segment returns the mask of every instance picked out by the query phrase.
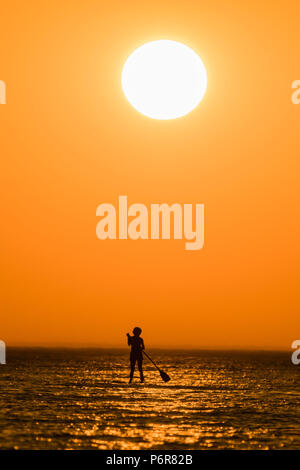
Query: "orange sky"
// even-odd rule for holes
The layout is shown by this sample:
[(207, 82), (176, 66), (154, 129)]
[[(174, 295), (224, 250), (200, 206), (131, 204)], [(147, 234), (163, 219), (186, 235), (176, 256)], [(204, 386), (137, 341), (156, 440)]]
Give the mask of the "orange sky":
[[(7, 105), (0, 105), (1, 199), (1, 338), (8, 344), (125, 346), (125, 333), (137, 325), (142, 327), (146, 346), (217, 348), (290, 348), (291, 342), (300, 337), (299, 290), (299, 234), (300, 107), (291, 103), (291, 82), (300, 78), (300, 4), (296, 1), (144, 1), (44, 1), (5, 1), (1, 8), (0, 51), (0, 78), (7, 84)], [(140, 115), (127, 102), (122, 92), (120, 79), (123, 64), (130, 53), (141, 44), (154, 39), (173, 39), (187, 44), (200, 55), (207, 69), (208, 87), (203, 101), (191, 114), (174, 121), (155, 121)], [(205, 203), (205, 248), (200, 251), (184, 251), (184, 241), (101, 241), (96, 238), (96, 207), (103, 202), (117, 204), (118, 195), (127, 194), (129, 203)]]

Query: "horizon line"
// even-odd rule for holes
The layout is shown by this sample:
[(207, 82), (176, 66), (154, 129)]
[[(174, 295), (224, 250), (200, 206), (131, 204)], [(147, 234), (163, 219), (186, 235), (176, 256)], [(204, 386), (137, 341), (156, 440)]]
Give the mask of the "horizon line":
[[(292, 350), (288, 348), (280, 348), (276, 347), (272, 348), (268, 347), (238, 346), (227, 347), (223, 346), (213, 347), (206, 346), (201, 347), (197, 346), (174, 346), (170, 347), (162, 346), (154, 346), (146, 349), (149, 350), (176, 351), (186, 351), (227, 352), (225, 351), (231, 352), (235, 351), (240, 352), (289, 352)], [(120, 350), (129, 351), (128, 347), (124, 346), (112, 346), (90, 345), (70, 344), (50, 344), (46, 345), (36, 344), (12, 344), (8, 345), (6, 342), (6, 348), (9, 349), (56, 349), (87, 349), (110, 350)]]

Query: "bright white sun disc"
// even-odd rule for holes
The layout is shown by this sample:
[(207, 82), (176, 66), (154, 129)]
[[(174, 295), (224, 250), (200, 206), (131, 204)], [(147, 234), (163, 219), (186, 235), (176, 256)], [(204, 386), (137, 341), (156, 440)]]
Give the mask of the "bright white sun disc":
[(201, 101), (205, 93), (207, 85), (207, 79), (206, 70), (201, 59), (192, 49), (181, 43), (170, 40), (157, 40), (143, 45), (134, 51), (127, 60), (124, 66), (122, 74), (122, 87), (125, 95), (130, 104), (139, 112), (151, 118), (163, 120), (174, 119), (185, 115), (194, 109)]

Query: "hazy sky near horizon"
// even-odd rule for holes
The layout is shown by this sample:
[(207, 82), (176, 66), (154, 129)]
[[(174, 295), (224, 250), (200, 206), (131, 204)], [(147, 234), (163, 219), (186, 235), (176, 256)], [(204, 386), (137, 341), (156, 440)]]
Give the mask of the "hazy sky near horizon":
[[(146, 346), (217, 348), (254, 348), (287, 349), (300, 335), (299, 294), (299, 234), (300, 107), (291, 103), (291, 83), (300, 77), (300, 53), (299, 2), (269, 1), (238, 2), (234, 1), (122, 1), (23, 2), (19, 0), (1, 5), (0, 54), (0, 77), (7, 85), (7, 105), (0, 105), (1, 199), (1, 338), (8, 344), (124, 346), (127, 332), (137, 325), (142, 327)], [(172, 39), (186, 44), (199, 54), (207, 70), (207, 92), (199, 106), (187, 116), (173, 121), (156, 121), (141, 115), (127, 102), (121, 87), (121, 70), (130, 53), (145, 42), (157, 39)], [(96, 207), (105, 202), (117, 205), (119, 195), (128, 195), (128, 203), (203, 203), (205, 207), (205, 245), (202, 251), (184, 251), (184, 241), (134, 241), (130, 240), (102, 241), (96, 238)]]

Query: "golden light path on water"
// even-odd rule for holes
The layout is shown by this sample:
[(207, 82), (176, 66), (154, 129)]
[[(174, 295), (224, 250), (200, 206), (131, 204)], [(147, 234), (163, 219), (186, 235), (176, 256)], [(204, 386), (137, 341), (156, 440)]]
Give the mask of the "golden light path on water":
[(128, 385), (128, 352), (87, 350), (19, 351), (11, 351), (7, 367), (1, 369), (0, 384), (2, 392), (0, 403), (0, 420), (3, 431), (1, 437), (2, 448), (65, 449), (207, 449), (282, 449), (289, 448), (300, 449), (300, 401), (298, 369), (290, 363), (289, 357), (286, 353), (156, 352), (152, 352), (173, 379), (165, 385), (151, 365), (146, 363), (146, 384), (139, 384), (137, 379), (132, 385)]

